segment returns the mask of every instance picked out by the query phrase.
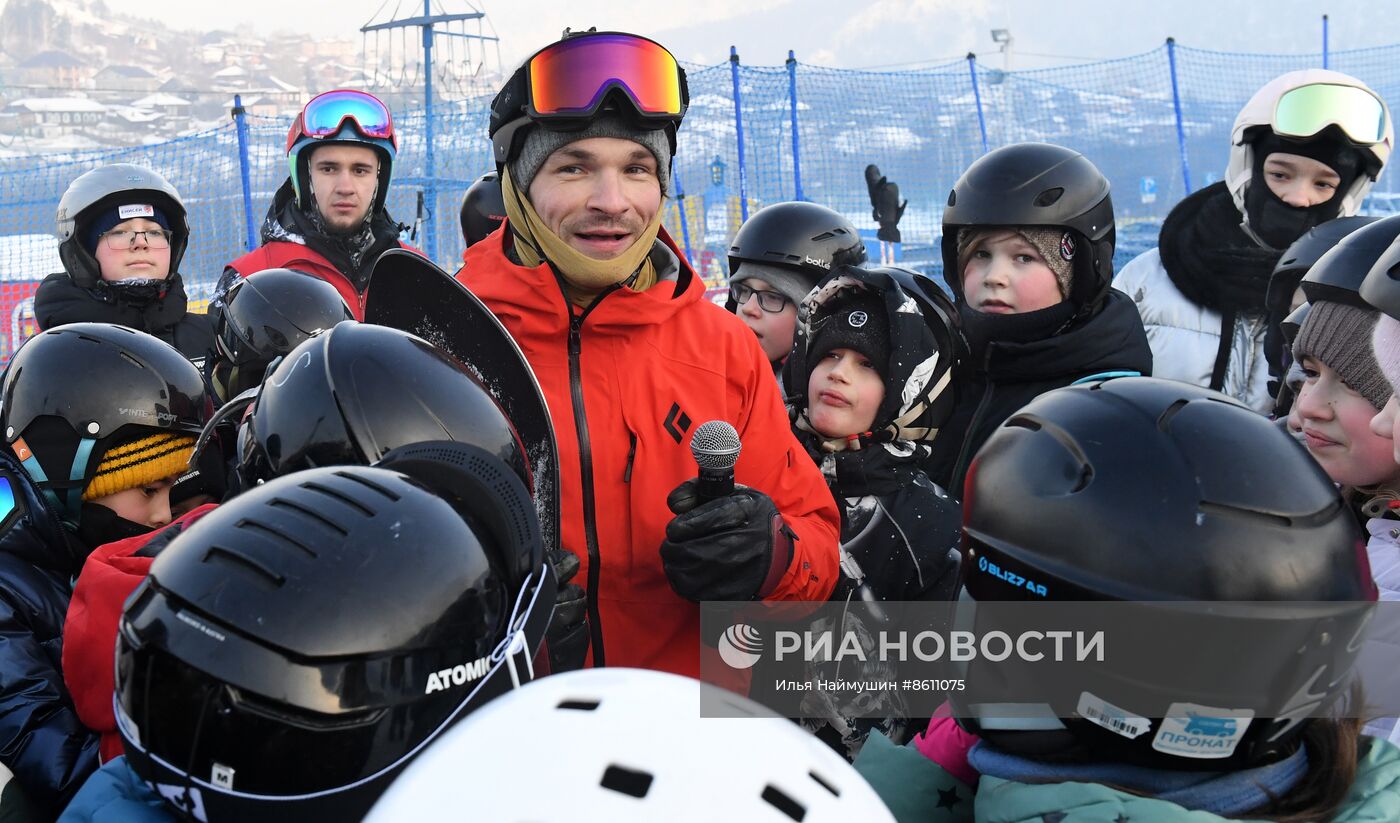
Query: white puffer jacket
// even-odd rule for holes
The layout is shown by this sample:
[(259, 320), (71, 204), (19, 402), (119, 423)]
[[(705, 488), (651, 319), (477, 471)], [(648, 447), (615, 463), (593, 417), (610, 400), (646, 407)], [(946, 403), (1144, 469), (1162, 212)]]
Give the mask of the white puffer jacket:
[[(1129, 262), (1114, 279), (1114, 287), (1128, 295), (1137, 306), (1153, 353), (1153, 376), (1209, 387), (1220, 344), (1221, 313), (1189, 301), (1175, 286), (1161, 262), (1158, 249), (1153, 248)], [(1266, 326), (1264, 316), (1240, 315), (1236, 320), (1230, 354), (1222, 391), (1266, 415), (1273, 409), (1273, 399), (1268, 393), (1269, 371), (1263, 348)]]

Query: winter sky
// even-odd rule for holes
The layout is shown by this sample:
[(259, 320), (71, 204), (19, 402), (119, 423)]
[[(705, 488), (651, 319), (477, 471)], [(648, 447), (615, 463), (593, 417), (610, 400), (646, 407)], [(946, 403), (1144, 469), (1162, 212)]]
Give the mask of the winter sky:
[[(800, 61), (846, 67), (874, 67), (960, 57), (970, 51), (996, 66), (1001, 58), (989, 35), (992, 28), (1009, 28), (1014, 38), (1012, 68), (1030, 68), (1140, 53), (1158, 47), (1170, 34), (1182, 45), (1227, 51), (1320, 52), (1323, 13), (1329, 13), (1332, 50), (1400, 43), (1400, 16), (1382, 11), (1387, 5), (1370, 0), (1115, 0), (711, 0), (478, 0), (501, 37), (501, 55), (508, 69), (543, 44), (557, 38), (565, 26), (622, 29), (653, 35), (684, 60), (715, 64), (727, 58), (729, 45), (736, 45), (746, 65), (779, 65), (794, 48)], [(178, 28), (279, 30), (360, 39), (358, 28), (368, 21), (421, 14), (423, 0), (241, 0), (229, 3), (182, 0), (106, 0), (108, 7), (138, 16), (155, 16)], [(432, 0), (435, 11), (468, 11), (466, 0)]]

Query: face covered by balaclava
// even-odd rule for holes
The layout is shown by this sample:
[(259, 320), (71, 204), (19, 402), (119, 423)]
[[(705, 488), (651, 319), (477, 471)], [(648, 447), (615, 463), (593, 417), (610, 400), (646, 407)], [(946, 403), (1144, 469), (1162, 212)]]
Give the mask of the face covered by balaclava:
[[(1312, 138), (1304, 140), (1281, 137), (1266, 129), (1253, 142), (1253, 168), (1250, 183), (1245, 193), (1245, 206), (1248, 227), (1258, 239), (1274, 249), (1285, 249), (1310, 229), (1338, 216), (1345, 196), (1363, 170), (1363, 160), (1360, 151), (1334, 129), (1329, 129)], [(1293, 154), (1319, 161), (1335, 171), (1341, 179), (1330, 199), (1308, 207), (1289, 206), (1270, 189), (1264, 174), (1264, 166), (1269, 156), (1276, 153)]]

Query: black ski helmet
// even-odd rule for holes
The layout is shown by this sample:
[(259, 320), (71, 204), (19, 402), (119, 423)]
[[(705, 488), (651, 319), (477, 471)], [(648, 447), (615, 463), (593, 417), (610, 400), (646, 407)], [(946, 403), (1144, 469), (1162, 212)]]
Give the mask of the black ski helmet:
[(534, 678), (531, 657), (542, 641), (556, 594), (533, 520), (514, 528), (496, 515), (504, 493), (507, 507), (534, 512), (527, 491), (495, 458), (473, 447), (451, 443), (438, 445), (465, 453), (452, 477), (369, 467), (325, 467), (283, 477), (245, 493), (194, 523), (161, 552), (123, 614), (118, 632), (116, 716), (131, 768), (169, 803), (201, 821), (359, 820), (417, 752), (480, 705)]
[(954, 304), (931, 279), (900, 268), (864, 268), (852, 265), (836, 267), (826, 279), (820, 281), (804, 303), (803, 317), (796, 330), (793, 355), (786, 359), (783, 375), (793, 418), (804, 418), (808, 405), (808, 385), (811, 373), (808, 363), (808, 347), (819, 326), (830, 321), (850, 299), (871, 292), (881, 295), (887, 316), (889, 361), (878, 365), (887, 389), (875, 417), (871, 440), (884, 443), (897, 439), (916, 443), (932, 441), (954, 407), (953, 370), (965, 350)]
[(275, 268), (256, 272), (235, 282), (221, 301), (211, 307), (210, 314), (215, 336), (213, 354), (207, 361), (213, 387), (224, 402), (261, 383), (268, 365), (275, 359), (286, 354), (312, 335), (322, 332), (345, 320), (354, 320), (353, 314), (336, 289), (324, 280), (298, 270)]
[(467, 189), (462, 202), (460, 213), (460, 221), (466, 246), (469, 248), (482, 240), (496, 230), (506, 218), (505, 207), (498, 174), (493, 171), (482, 176)]
[(1324, 301), (1341, 303), (1369, 310), (1374, 308), (1360, 296), (1360, 288), (1368, 274), (1400, 235), (1400, 214), (1372, 222), (1350, 233), (1322, 255), (1298, 284), (1309, 304)]
[[(760, 209), (741, 225), (729, 249), (729, 272), (732, 278), (743, 262), (774, 266), (793, 271), (809, 288), (836, 268), (845, 265), (859, 266), (867, 261), (867, 250), (856, 228), (845, 216), (831, 209), (811, 202), (794, 201), (773, 204)], [(732, 312), (737, 309), (729, 297), (725, 307)]]
[[(1218, 392), (1165, 379), (1128, 377), (1046, 392), (1009, 418), (988, 440), (970, 466), (964, 507), (963, 592), (969, 600), (1112, 601), (1166, 618), (1161, 635), (1133, 639), (1142, 655), (1123, 650), (1075, 670), (1074, 694), (1046, 687), (1035, 701), (1048, 703), (1059, 723), (981, 723), (987, 705), (1023, 702), (1009, 697), (1027, 682), (1015, 661), (991, 675), (976, 662), (966, 672), (969, 691), (951, 696), (962, 725), (1002, 750), (1035, 756), (1115, 762), (1155, 768), (1200, 770), (1203, 760), (1160, 750), (1153, 744), (1173, 706), (1266, 706), (1233, 735), (1234, 748), (1212, 753), (1211, 770), (1238, 770), (1286, 753), (1308, 722), (1342, 697), (1360, 645), (1352, 642), (1369, 619), (1377, 594), (1357, 524), (1332, 483), (1304, 449), (1268, 419)], [(1242, 620), (1267, 622), (1255, 632), (1247, 655), (1211, 635), (1185, 637), (1169, 633), (1202, 611), (1180, 605), (1198, 601), (1232, 601), (1225, 611)], [(1141, 720), (1144, 725), (1125, 734), (1084, 718), (1078, 702), (1085, 693)], [(1215, 679), (1182, 662), (1182, 650), (1205, 652), (1211, 642), (1215, 660), (1223, 649), (1238, 665)], [(1124, 657), (1135, 657), (1139, 666), (1123, 668)]]
[(170, 225), (170, 275), (177, 273), (188, 243), (190, 231), (185, 208), (178, 192), (164, 177), (151, 169), (131, 164), (117, 163), (92, 169), (73, 180), (60, 199), (56, 215), (56, 233), (60, 241), (59, 255), (65, 269), (77, 286), (90, 289), (102, 282), (100, 265), (82, 241), (92, 220), (108, 210), (136, 199), (147, 200), (164, 213)]
[(176, 349), (153, 336), (126, 327), (101, 323), (78, 323), (59, 326), (36, 334), (19, 349), (4, 372), (0, 417), (7, 447), (20, 459), (31, 477), (72, 523), (77, 523), (81, 496), (107, 449), (132, 435), (135, 428), (198, 435), (213, 406), (198, 369)]
[(1272, 273), (1266, 295), (1266, 307), (1271, 316), (1280, 319), (1291, 312), (1293, 297), (1302, 279), (1319, 259), (1350, 234), (1380, 219), (1376, 217), (1362, 216), (1339, 217), (1308, 230), (1284, 252)]
[(1359, 291), (1360, 296), (1372, 307), (1393, 318), (1400, 319), (1400, 241), (1399, 239), (1381, 253), (1370, 270), (1365, 276)]
[(945, 279), (958, 301), (963, 299), (962, 277), (958, 267), (958, 234), (962, 230), (989, 227), (1031, 226), (1068, 229), (1071, 233), (1063, 240), (1061, 253), (1073, 261), (1074, 281), (1068, 299), (1079, 308), (1080, 315), (1092, 314), (1106, 297), (1112, 281), (1115, 228), (1109, 181), (1092, 162), (1076, 151), (1049, 143), (1019, 143), (993, 150), (970, 165), (951, 189), (943, 218), (942, 253)]
[(238, 435), (238, 477), (244, 488), (281, 475), (318, 466), (372, 464), (393, 449), (426, 441), (453, 441), (474, 444), (509, 466), (533, 492), (532, 469), (513, 426), (487, 390), (466, 369), (423, 339), (394, 328), (344, 321), (328, 331), (303, 342), (270, 371)]

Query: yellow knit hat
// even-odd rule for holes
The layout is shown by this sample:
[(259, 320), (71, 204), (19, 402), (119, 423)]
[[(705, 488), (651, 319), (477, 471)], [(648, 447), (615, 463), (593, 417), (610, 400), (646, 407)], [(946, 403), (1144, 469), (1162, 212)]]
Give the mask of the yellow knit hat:
[(108, 449), (101, 459), (95, 475), (85, 490), (82, 499), (90, 501), (180, 474), (186, 470), (193, 453), (195, 437), (180, 433), (160, 433), (135, 439)]

